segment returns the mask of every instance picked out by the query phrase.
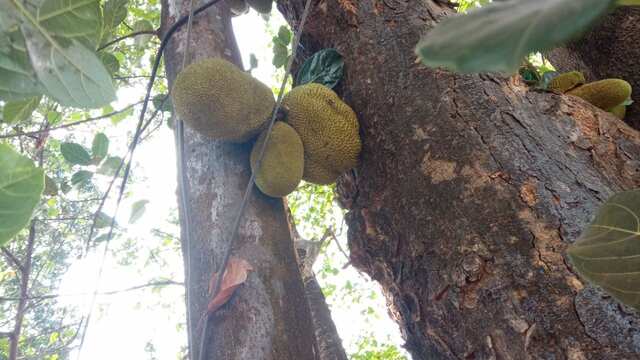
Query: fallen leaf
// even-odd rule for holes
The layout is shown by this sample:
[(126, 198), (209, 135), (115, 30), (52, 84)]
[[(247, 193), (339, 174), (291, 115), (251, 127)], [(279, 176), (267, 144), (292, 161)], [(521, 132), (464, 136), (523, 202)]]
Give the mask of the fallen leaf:
[[(230, 257), (226, 269), (222, 278), (222, 282), (219, 293), (209, 302), (207, 310), (208, 313), (213, 313), (230, 299), (236, 289), (246, 281), (248, 274), (248, 272), (253, 270), (252, 266), (245, 260), (237, 257)], [(218, 273), (213, 273), (209, 286), (209, 295), (213, 297), (213, 292), (215, 288), (218, 277)]]

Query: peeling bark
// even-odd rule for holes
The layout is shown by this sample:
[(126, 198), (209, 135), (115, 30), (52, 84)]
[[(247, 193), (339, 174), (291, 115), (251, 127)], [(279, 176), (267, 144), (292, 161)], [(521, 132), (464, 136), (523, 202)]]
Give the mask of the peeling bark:
[(629, 82), (634, 90), (632, 97), (635, 103), (628, 107), (625, 121), (636, 129), (640, 130), (640, 61), (640, 45), (640, 7), (620, 7), (608, 16), (597, 26), (578, 40), (568, 45), (549, 52), (548, 56), (553, 64), (562, 71), (581, 70), (590, 81), (608, 78), (622, 78)]
[[(190, 234), (186, 235), (184, 209), (180, 209), (186, 271), (190, 297), (186, 300), (190, 316), (188, 323), (192, 359), (198, 359), (200, 343), (205, 340), (208, 359), (314, 359), (315, 341), (308, 308), (281, 200), (266, 197), (257, 191), (253, 193), (243, 218), (232, 254), (249, 262), (254, 267), (245, 284), (239, 288), (229, 302), (216, 312), (210, 322), (212, 337), (201, 340), (203, 320), (209, 299), (208, 284), (210, 277), (219, 266), (230, 236), (232, 223), (250, 176), (249, 159), (250, 144), (235, 145), (207, 139), (185, 127), (184, 145), (185, 149), (185, 170)], [(241, 62), (231, 27), (229, 9), (222, 5), (213, 7), (194, 19), (188, 63), (209, 57), (222, 57), (241, 66)], [(171, 85), (181, 66), (186, 44), (186, 26), (174, 36), (165, 53), (167, 76)], [(180, 16), (188, 13), (189, 0), (163, 0), (163, 33)]]
[[(565, 248), (577, 238), (600, 204), (616, 191), (640, 186), (640, 134), (614, 117), (575, 97), (532, 91), (516, 78), (505, 78), (494, 74), (460, 75), (418, 65), (413, 50), (421, 35), (441, 18), (454, 12), (434, 1), (366, 0), (358, 1), (319, 1), (313, 8), (301, 42), (308, 52), (334, 46), (345, 57), (345, 76), (338, 91), (358, 114), (363, 142), (362, 162), (355, 171), (341, 178), (337, 186), (342, 205), (346, 205), (352, 263), (381, 284), (406, 341), (406, 347), (416, 359), (640, 359), (639, 314), (621, 306), (577, 277), (564, 257)], [(294, 27), (304, 2), (300, 0), (280, 0), (279, 8)]]

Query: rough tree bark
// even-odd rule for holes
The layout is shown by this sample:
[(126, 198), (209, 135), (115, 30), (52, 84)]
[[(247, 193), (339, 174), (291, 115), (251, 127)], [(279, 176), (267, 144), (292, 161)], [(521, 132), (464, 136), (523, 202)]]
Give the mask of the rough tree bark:
[[(352, 263), (381, 283), (413, 359), (640, 359), (640, 316), (577, 278), (563, 255), (567, 245), (576, 239), (599, 205), (613, 192), (640, 186), (640, 134), (614, 117), (574, 97), (531, 91), (517, 79), (492, 74), (460, 75), (424, 67), (417, 62), (413, 50), (420, 37), (441, 18), (455, 12), (437, 1), (373, 0), (314, 1), (302, 42), (308, 52), (328, 47), (337, 48), (345, 57), (345, 75), (339, 92), (359, 116), (364, 147), (360, 165), (355, 171), (339, 180), (338, 189), (342, 204), (349, 209), (347, 217)], [(279, 8), (295, 29), (302, 10), (303, 0), (279, 0)]]
[(561, 47), (549, 52), (548, 56), (553, 64), (562, 71), (581, 70), (590, 81), (613, 77), (627, 80), (635, 90), (632, 95), (634, 103), (627, 108), (627, 114), (625, 121), (640, 131), (640, 61), (640, 45), (640, 7), (620, 7), (611, 14), (603, 19), (601, 23), (578, 40), (571, 43), (565, 47)]
[[(209, 300), (208, 283), (212, 274), (221, 263), (223, 251), (228, 243), (233, 216), (235, 216), (250, 174), (248, 157), (251, 144), (235, 145), (209, 140), (186, 128), (184, 137), (187, 198), (190, 234), (185, 234), (184, 209), (181, 210), (182, 239), (188, 239), (183, 245), (190, 298), (186, 299), (190, 317), (188, 326), (191, 350), (190, 359), (199, 359), (199, 348), (201, 341), (205, 341), (209, 359), (313, 359), (315, 342), (302, 282), (296, 262), (282, 201), (265, 197), (255, 190), (247, 207), (232, 254), (247, 260), (254, 268), (244, 285), (239, 288), (230, 302), (216, 312), (211, 320), (212, 336), (207, 339), (201, 339), (204, 314)], [(231, 26), (229, 11), (224, 4), (211, 8), (194, 19), (188, 63), (209, 57), (222, 57), (241, 66), (241, 62)], [(186, 26), (173, 37), (165, 55), (167, 75), (170, 86), (181, 68), (186, 44)], [(189, 0), (163, 0), (163, 32), (181, 16), (188, 13)], [(190, 263), (187, 255), (190, 251)]]

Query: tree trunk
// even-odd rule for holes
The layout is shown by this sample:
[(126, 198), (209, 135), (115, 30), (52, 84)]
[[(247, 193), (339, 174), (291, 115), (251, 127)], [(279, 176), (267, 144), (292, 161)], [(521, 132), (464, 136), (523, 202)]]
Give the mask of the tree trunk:
[(628, 107), (625, 121), (640, 131), (640, 61), (640, 45), (640, 7), (620, 7), (610, 15), (604, 18), (602, 22), (583, 37), (565, 47), (557, 48), (547, 54), (554, 66), (562, 71), (581, 70), (590, 81), (608, 78), (622, 78), (629, 82), (634, 90), (632, 97), (635, 103)]
[[(311, 51), (334, 46), (345, 57), (345, 75), (339, 92), (358, 114), (363, 142), (362, 160), (356, 171), (342, 177), (337, 186), (341, 203), (350, 210), (347, 215), (352, 263), (381, 283), (410, 351), (415, 359), (640, 359), (640, 316), (577, 278), (564, 256), (565, 247), (577, 238), (600, 204), (614, 192), (640, 186), (640, 134), (610, 115), (575, 97), (532, 91), (516, 79), (491, 74), (461, 75), (425, 67), (415, 61), (414, 48), (421, 35), (442, 17), (454, 12), (436, 1), (369, 0), (315, 1), (302, 39), (304, 48)], [(280, 0), (279, 7), (294, 28), (302, 11), (303, 0)]]
[[(202, 340), (203, 318), (209, 301), (208, 284), (212, 275), (219, 267), (230, 237), (232, 221), (237, 212), (250, 175), (249, 160), (250, 144), (235, 145), (207, 139), (185, 127), (184, 144), (184, 165), (188, 219), (184, 217), (185, 210), (181, 208), (183, 251), (185, 258), (186, 284), (189, 288), (187, 302), (189, 318), (190, 359), (200, 359), (199, 349), (201, 341), (205, 341), (208, 359), (314, 359), (314, 337), (308, 307), (304, 297), (304, 289), (296, 262), (282, 201), (264, 196), (257, 191), (253, 193), (240, 226), (239, 235), (233, 248), (233, 255), (249, 262), (254, 269), (243, 286), (239, 287), (230, 301), (215, 313), (210, 322), (212, 336)], [(224, 5), (212, 7), (204, 13), (194, 18), (188, 63), (209, 57), (222, 57), (241, 66), (241, 62), (231, 27), (229, 10)], [(186, 47), (186, 25), (172, 39), (165, 55), (167, 75), (171, 86), (182, 65), (183, 53)], [(189, 0), (163, 0), (163, 32), (181, 16), (188, 13)], [(184, 224), (188, 220), (190, 233), (186, 235)]]

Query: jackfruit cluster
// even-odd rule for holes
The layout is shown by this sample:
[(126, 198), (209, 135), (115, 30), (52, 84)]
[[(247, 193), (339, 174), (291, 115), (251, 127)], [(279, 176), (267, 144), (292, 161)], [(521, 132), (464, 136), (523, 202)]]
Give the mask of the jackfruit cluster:
[(273, 126), (271, 134), (269, 137), (259, 168), (257, 162), (265, 142), (266, 136), (266, 130), (261, 134), (253, 147), (250, 157), (251, 168), (255, 175), (255, 182), (257, 187), (265, 194), (272, 197), (283, 197), (294, 191), (302, 179), (304, 166), (304, 150), (302, 141), (296, 131), (289, 125), (278, 120)]
[(261, 131), (272, 113), (275, 102), (271, 89), (241, 70), (231, 63), (219, 58), (210, 58), (190, 65), (177, 75), (172, 91), (172, 96), (176, 114), (190, 127), (205, 136), (215, 139), (236, 142), (244, 142), (258, 135)]
[(548, 86), (548, 90), (558, 93), (564, 93), (572, 89), (585, 83), (586, 81), (584, 76), (582, 72), (576, 71), (566, 72), (555, 77), (550, 81)]
[(330, 89), (320, 84), (310, 83), (293, 88), (283, 99), (283, 105), (287, 112), (287, 122), (298, 132), (304, 146), (304, 167), (303, 180), (318, 184), (331, 184), (344, 172), (356, 166), (361, 148), (358, 120), (353, 110), (339, 98), (337, 94)]
[(258, 12), (263, 14), (267, 14), (271, 13), (273, 0), (246, 0), (249, 6)]
[(631, 85), (623, 79), (606, 79), (594, 82), (586, 83), (583, 74), (577, 71), (573, 71), (561, 74), (551, 80), (547, 88), (557, 93), (564, 93), (579, 97), (597, 107), (613, 114), (622, 120), (625, 116), (626, 110), (625, 102), (630, 98), (632, 91)]

